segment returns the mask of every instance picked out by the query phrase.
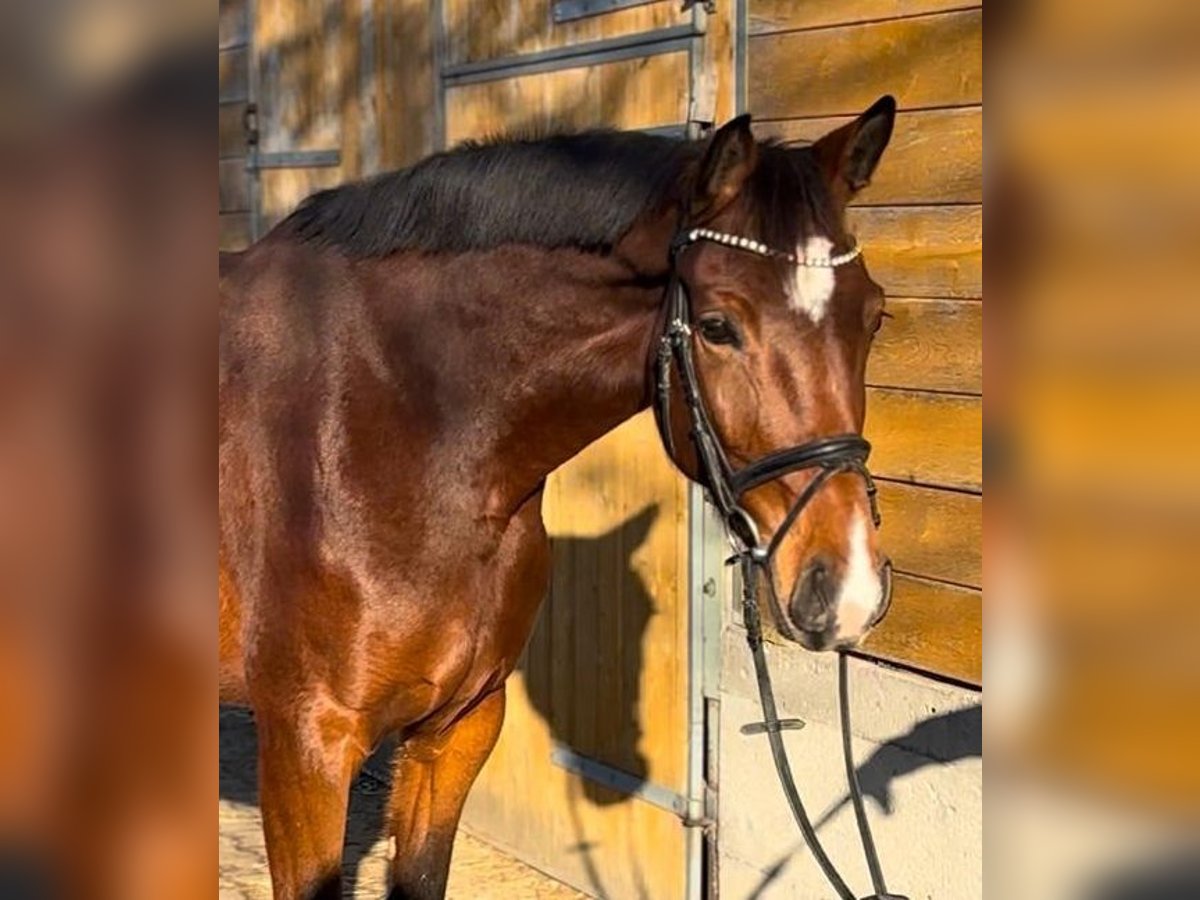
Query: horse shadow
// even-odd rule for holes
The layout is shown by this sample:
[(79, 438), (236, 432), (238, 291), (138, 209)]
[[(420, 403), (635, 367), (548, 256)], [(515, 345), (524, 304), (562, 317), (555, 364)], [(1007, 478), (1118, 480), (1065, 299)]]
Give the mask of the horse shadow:
[[(877, 747), (856, 769), (863, 797), (872, 799), (884, 814), (890, 816), (895, 812), (893, 785), (899, 779), (930, 767), (943, 765), (970, 758), (981, 758), (983, 753), (982, 730), (982, 705), (976, 704), (969, 707), (931, 716), (917, 723), (907, 732), (892, 738)], [(769, 867), (750, 896), (751, 900), (762, 896), (766, 889), (779, 878), (796, 853), (804, 851), (804, 844), (799, 844)], [(818, 832), (851, 802), (848, 792), (825, 810), (815, 822), (814, 827)]]
[[(651, 505), (616, 527), (596, 537), (556, 537), (552, 539), (555, 577), (524, 654), (518, 664), (531, 706), (548, 726), (555, 744), (622, 773), (626, 788), (633, 790), (645, 783), (649, 765), (640, 748), (642, 729), (639, 721), (645, 633), (656, 606), (631, 557), (646, 540), (660, 511), (657, 505)], [(627, 792), (616, 792), (590, 779), (583, 779), (583, 796), (594, 805), (609, 806), (628, 800)]]
[[(594, 858), (595, 842), (588, 837), (581, 805), (609, 807), (631, 801), (631, 795), (648, 782), (649, 763), (642, 750), (641, 689), (647, 628), (657, 606), (632, 557), (647, 539), (661, 511), (654, 503), (597, 537), (553, 536), (554, 578), (519, 666), (530, 706), (548, 727), (557, 750), (573, 759), (597, 763), (616, 775), (611, 787), (589, 776), (573, 778), (566, 802), (574, 834), (570, 850), (579, 854), (594, 896), (610, 896)], [(638, 867), (637, 853), (631, 852), (628, 865)]]

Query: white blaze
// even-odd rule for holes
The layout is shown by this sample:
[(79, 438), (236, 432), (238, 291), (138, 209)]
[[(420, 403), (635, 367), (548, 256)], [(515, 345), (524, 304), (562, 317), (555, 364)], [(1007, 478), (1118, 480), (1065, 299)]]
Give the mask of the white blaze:
[[(795, 268), (792, 283), (789, 287), (790, 303), (794, 310), (805, 313), (815, 324), (821, 321), (834, 291), (835, 277), (834, 269), (828, 266), (807, 266), (799, 263)], [(815, 236), (808, 239), (803, 246), (797, 248), (797, 258), (810, 260), (827, 260), (832, 254), (833, 244), (827, 237)]]
[(850, 640), (862, 634), (876, 613), (883, 599), (883, 585), (879, 574), (875, 568), (870, 550), (866, 520), (861, 511), (856, 511), (850, 534), (848, 563), (835, 608), (838, 640)]

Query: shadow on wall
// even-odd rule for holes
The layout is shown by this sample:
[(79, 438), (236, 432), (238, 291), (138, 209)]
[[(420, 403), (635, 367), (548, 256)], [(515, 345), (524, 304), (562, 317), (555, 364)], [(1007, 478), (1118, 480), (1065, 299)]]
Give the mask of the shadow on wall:
[[(868, 758), (856, 768), (864, 797), (872, 797), (886, 815), (894, 813), (892, 786), (897, 779), (938, 763), (950, 763), (969, 758), (982, 757), (982, 706), (974, 706), (931, 717), (918, 723), (908, 732), (892, 739), (876, 748)], [(848, 804), (850, 799), (848, 794), (822, 815), (816, 823), (818, 829), (824, 826), (837, 812)]]
[[(653, 504), (620, 525), (596, 537), (553, 537), (554, 575), (550, 593), (519, 665), (531, 705), (547, 724), (556, 743), (633, 777), (640, 785), (646, 778), (648, 765), (639, 748), (642, 732), (638, 718), (645, 632), (655, 606), (631, 558), (647, 538), (660, 510)], [(585, 778), (584, 795), (592, 803), (605, 806), (622, 802), (628, 798)]]
[[(856, 769), (863, 796), (874, 799), (881, 811), (890, 816), (895, 812), (893, 786), (897, 779), (916, 773), (926, 768), (982, 756), (982, 706), (978, 705), (933, 716), (917, 723), (911, 730), (880, 745)], [(807, 853), (804, 843), (799, 843), (770, 866), (750, 896), (750, 900), (760, 897), (782, 874), (787, 866), (798, 853)], [(848, 793), (822, 813), (813, 825), (819, 832), (843, 809), (851, 803)]]
[[(554, 565), (551, 589), (519, 666), (530, 703), (549, 728), (554, 744), (622, 773), (625, 791), (617, 792), (587, 777), (573, 778), (566, 802), (574, 833), (572, 851), (579, 854), (593, 894), (611, 897), (594, 857), (595, 842), (587, 836), (580, 805), (609, 806), (631, 802), (629, 793), (647, 782), (648, 762), (641, 750), (642, 730), (639, 717), (644, 638), (656, 606), (634, 564), (633, 555), (645, 542), (660, 512), (653, 504), (620, 525), (596, 537), (557, 537), (552, 539)], [(631, 847), (627, 861), (636, 884), (642, 884), (637, 850)], [(637, 892), (639, 899), (650, 896), (643, 885)]]

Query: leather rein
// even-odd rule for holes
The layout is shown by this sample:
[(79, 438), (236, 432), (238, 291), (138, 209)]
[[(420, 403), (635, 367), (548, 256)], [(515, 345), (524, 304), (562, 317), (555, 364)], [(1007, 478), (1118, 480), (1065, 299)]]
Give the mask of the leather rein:
[[(853, 261), (861, 254), (857, 246), (842, 254), (815, 260), (771, 248), (751, 239), (699, 227), (680, 231), (672, 242), (664, 327), (655, 359), (653, 409), (663, 445), (672, 461), (676, 460), (676, 448), (671, 429), (672, 373), (676, 368), (690, 423), (690, 435), (700, 466), (700, 480), (734, 540), (736, 552), (729, 562), (739, 564), (742, 584), (742, 609), (747, 638), (754, 662), (764, 721), (742, 727), (743, 734), (766, 734), (780, 783), (805, 842), (840, 900), (858, 900), (823, 848), (798, 793), (780, 732), (803, 727), (804, 723), (794, 719), (779, 720), (764, 645), (756, 590), (762, 574), (778, 629), (793, 640), (797, 636), (774, 589), (773, 560), (780, 543), (819, 490), (838, 473), (854, 473), (863, 478), (876, 527), (880, 524), (875, 485), (866, 464), (871, 445), (858, 433), (825, 437), (768, 454), (740, 468), (734, 468), (716, 431), (702, 395), (693, 352), (693, 318), (688, 290), (678, 271), (678, 258), (692, 245), (706, 241), (801, 266), (835, 268)], [(870, 829), (851, 753), (846, 654), (839, 654), (839, 691), (843, 754), (851, 799), (875, 893), (862, 900), (907, 900), (888, 892)], [(740, 502), (747, 491), (792, 473), (816, 470), (768, 542), (763, 544), (757, 523)], [(890, 591), (890, 569), (885, 590)]]

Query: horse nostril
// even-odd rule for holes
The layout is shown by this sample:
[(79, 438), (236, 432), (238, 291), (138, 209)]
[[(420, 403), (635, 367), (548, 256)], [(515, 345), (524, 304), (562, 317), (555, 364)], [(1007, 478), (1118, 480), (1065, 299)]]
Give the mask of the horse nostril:
[(811, 632), (822, 632), (829, 626), (832, 606), (833, 579), (831, 566), (823, 559), (817, 558), (807, 566), (794, 586), (790, 606), (791, 617), (794, 623), (803, 630)]
[(825, 607), (829, 605), (828, 594), (829, 570), (825, 564), (819, 561), (814, 563), (810, 570), (811, 592), (813, 599)]

